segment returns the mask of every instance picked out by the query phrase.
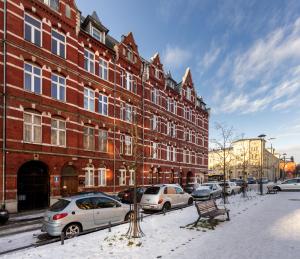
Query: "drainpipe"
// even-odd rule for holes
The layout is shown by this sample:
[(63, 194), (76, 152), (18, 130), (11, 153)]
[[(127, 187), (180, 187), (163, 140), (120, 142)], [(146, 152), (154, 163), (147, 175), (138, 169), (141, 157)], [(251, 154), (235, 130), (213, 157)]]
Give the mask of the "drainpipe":
[(114, 147), (113, 154), (113, 174), (114, 180), (113, 191), (115, 194), (116, 178), (116, 170), (115, 172), (116, 166), (116, 58), (114, 55), (113, 59), (114, 65), (114, 95), (113, 93), (114, 99), (114, 124), (113, 129), (114, 127), (113, 136), (113, 149)]
[(142, 134), (142, 144), (143, 148), (142, 155), (142, 186), (144, 186), (144, 166), (145, 150), (145, 144), (144, 146), (145, 141), (144, 134), (145, 134), (144, 130), (145, 124), (145, 113), (144, 115), (145, 110), (145, 106), (144, 101), (145, 98), (144, 93), (145, 95), (144, 90), (145, 86), (144, 85), (144, 79), (145, 63), (143, 63), (142, 66), (142, 77), (141, 75), (142, 83), (142, 123), (143, 127)]
[(6, 41), (7, 33), (6, 22), (7, 16), (6, 18), (7, 12), (7, 0), (4, 0), (4, 15), (3, 22), (4, 26), (3, 30), (4, 32), (3, 41), (3, 109), (2, 124), (3, 130), (2, 139), (2, 176), (3, 186), (2, 205), (1, 207), (5, 208), (5, 199), (6, 185), (5, 187), (6, 181)]

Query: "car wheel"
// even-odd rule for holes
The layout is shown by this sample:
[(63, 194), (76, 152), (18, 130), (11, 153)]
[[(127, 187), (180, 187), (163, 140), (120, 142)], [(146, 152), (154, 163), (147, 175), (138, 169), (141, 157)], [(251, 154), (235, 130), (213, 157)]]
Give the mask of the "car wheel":
[(192, 205), (193, 203), (193, 198), (189, 198), (188, 201), (188, 205)]
[(77, 223), (72, 223), (68, 225), (67, 225), (64, 230), (63, 232), (64, 232), (66, 238), (72, 238), (79, 235), (82, 230), (81, 226)]
[(171, 204), (168, 202), (166, 202), (163, 206), (162, 210), (164, 213), (171, 209)]
[(126, 221), (133, 220), (134, 214), (134, 213), (135, 212), (131, 211), (127, 213), (124, 220), (126, 223)]

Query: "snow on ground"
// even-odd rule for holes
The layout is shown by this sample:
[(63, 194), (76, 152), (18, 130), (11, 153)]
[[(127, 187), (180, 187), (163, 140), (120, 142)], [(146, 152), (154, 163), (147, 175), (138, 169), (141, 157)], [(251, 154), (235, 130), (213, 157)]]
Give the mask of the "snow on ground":
[(165, 215), (155, 215), (144, 219), (141, 226), (145, 236), (141, 239), (129, 241), (121, 235), (126, 233), (128, 225), (124, 225), (113, 228), (110, 233), (106, 230), (78, 237), (70, 240), (66, 240), (63, 246), (58, 243), (26, 250), (3, 256), (3, 258), (73, 258), (125, 258), (190, 258), (205, 258), (209, 259), (220, 258), (224, 259), (278, 258), (299, 258), (300, 250), (300, 194), (295, 192), (281, 193), (271, 195), (257, 196), (252, 192), (249, 199), (243, 198), (239, 195), (229, 198), (230, 204), (226, 205), (230, 210), (231, 221), (221, 222), (214, 230), (204, 229), (189, 229), (180, 227), (193, 222), (197, 219), (197, 212), (195, 206), (170, 212)]

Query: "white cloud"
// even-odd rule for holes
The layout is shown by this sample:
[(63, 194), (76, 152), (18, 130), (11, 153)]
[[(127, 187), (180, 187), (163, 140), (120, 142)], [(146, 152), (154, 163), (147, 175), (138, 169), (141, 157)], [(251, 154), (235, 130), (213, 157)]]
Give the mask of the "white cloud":
[(244, 53), (236, 57), (234, 61), (234, 70), (232, 76), (234, 83), (239, 86), (244, 86), (248, 82), (257, 78), (267, 72), (273, 71), (279, 67), (285, 61), (293, 59), (300, 57), (300, 18), (290, 26), (281, 27), (272, 32), (264, 38), (258, 40)]
[(217, 59), (218, 58), (221, 51), (221, 49), (219, 48), (212, 48), (211, 50), (206, 53), (203, 57), (203, 58), (199, 63), (199, 67), (204, 70), (208, 69)]
[(181, 67), (182, 66), (186, 67), (187, 63), (192, 56), (191, 52), (189, 50), (181, 48), (177, 46), (175, 46), (167, 45), (166, 49), (163, 53), (162, 58), (164, 66), (165, 66), (170, 69), (176, 69)]

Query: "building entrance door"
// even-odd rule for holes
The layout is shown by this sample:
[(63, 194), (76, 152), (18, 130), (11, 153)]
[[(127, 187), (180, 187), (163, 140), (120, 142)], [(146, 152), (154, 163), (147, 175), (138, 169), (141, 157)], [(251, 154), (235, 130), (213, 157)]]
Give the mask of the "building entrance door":
[(18, 171), (17, 184), (18, 207), (18, 211), (23, 211), (30, 210), (41, 209), (45, 208), (49, 206), (49, 181), (48, 166), (44, 163), (40, 161), (29, 161), (22, 165)]
[(78, 192), (78, 176), (74, 167), (69, 165), (63, 167), (62, 171), (61, 188), (61, 192), (62, 196), (69, 196), (74, 194)]

